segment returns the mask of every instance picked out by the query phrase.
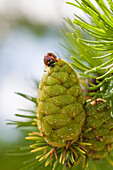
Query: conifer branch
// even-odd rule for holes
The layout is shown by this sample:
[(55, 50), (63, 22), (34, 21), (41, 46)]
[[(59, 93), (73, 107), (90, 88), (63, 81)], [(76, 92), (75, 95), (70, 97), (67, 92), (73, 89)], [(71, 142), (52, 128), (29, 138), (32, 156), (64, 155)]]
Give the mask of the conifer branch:
[[(113, 59), (113, 11), (112, 13), (113, 6), (113, 2), (110, 0), (108, 0), (109, 7), (107, 7), (103, 0), (95, 0), (95, 3), (97, 3), (97, 8), (93, 5), (92, 1), (88, 0), (81, 0), (81, 3), (76, 0), (76, 4), (75, 5), (69, 2), (67, 3), (71, 5), (72, 5), (76, 8), (78, 8), (82, 10), (88, 19), (88, 21), (83, 19), (79, 15), (75, 15), (76, 17), (73, 22), (73, 23), (68, 19), (66, 20), (67, 24), (63, 33), (63, 34), (66, 38), (65, 46), (70, 54), (73, 54), (72, 59), (73, 59), (72, 66), (77, 69), (82, 77), (80, 78), (87, 80), (86, 87), (87, 90), (88, 88), (88, 94), (86, 89), (86, 95), (91, 96), (94, 98), (98, 98), (98, 97), (106, 99), (107, 103), (109, 101), (110, 104), (112, 108), (112, 115), (113, 113)], [(69, 46), (68, 43), (73, 44), (73, 47)], [(68, 29), (68, 26), (71, 26), (71, 30)], [(79, 26), (81, 29), (78, 30), (77, 26)], [(93, 83), (89, 82), (93, 79)]]
[[(76, 4), (68, 2), (68, 4), (72, 5), (76, 8), (80, 9), (86, 14), (90, 21), (88, 22), (79, 16), (75, 14), (75, 18), (73, 22), (69, 19), (65, 19), (66, 23), (65, 26), (65, 30), (62, 30), (62, 35), (63, 33), (65, 39), (64, 44), (60, 44), (66, 48), (67, 52), (71, 55), (72, 60), (71, 65), (78, 70), (81, 77), (82, 82), (85, 81), (86, 86), (85, 90), (84, 95), (86, 95), (91, 99), (104, 98), (105, 100), (101, 99), (93, 101), (94, 108), (100, 101), (107, 101), (95, 111), (100, 111), (105, 108), (106, 112), (101, 114), (97, 114), (97, 117), (91, 112), (86, 113), (86, 117), (87, 119), (91, 118), (94, 126), (101, 125), (105, 128), (102, 128), (106, 131), (108, 124), (109, 126), (110, 141), (105, 146), (105, 152), (97, 152), (91, 149), (88, 156), (88, 148), (93, 147), (95, 148), (95, 145), (92, 145), (91, 141), (87, 135), (94, 131), (96, 132), (95, 128), (85, 125), (86, 121), (81, 132), (77, 141), (72, 143), (68, 140), (65, 147), (55, 147), (50, 144), (48, 144), (44, 138), (44, 134), (38, 129), (37, 124), (38, 117), (36, 116), (37, 104), (38, 106), (36, 97), (34, 97), (21, 93), (17, 93), (17, 94), (34, 103), (34, 110), (22, 109), (20, 111), (27, 112), (27, 114), (16, 114), (17, 117), (21, 118), (25, 121), (8, 121), (7, 125), (8, 124), (12, 124), (23, 128), (30, 126), (32, 132), (29, 132), (27, 137), (24, 139), (29, 140), (30, 144), (29, 146), (22, 146), (9, 153), (9, 155), (22, 156), (26, 156), (27, 160), (23, 162), (23, 166), (20, 170), (29, 169), (47, 169), (45, 170), (65, 169), (65, 167), (69, 168), (73, 170), (82, 169), (100, 169), (101, 164), (105, 163), (105, 168), (108, 161), (113, 167), (113, 151), (110, 155), (103, 159), (98, 163), (90, 158), (95, 152), (97, 159), (100, 155), (103, 158), (103, 155), (98, 154), (108, 154), (113, 148), (112, 138), (113, 122), (108, 122), (111, 120), (111, 116), (106, 116), (106, 113), (108, 113), (109, 103), (111, 107), (113, 116), (113, 12), (113, 4), (112, 0), (107, 0), (111, 9), (108, 9), (103, 0), (95, 0), (98, 6), (98, 8), (94, 6), (90, 0), (81, 0), (81, 2), (75, 0)], [(101, 149), (101, 145), (98, 145), (98, 141), (103, 142), (103, 137), (98, 135), (97, 144)], [(103, 119), (97, 120), (99, 116), (104, 116), (106, 117), (102, 120)], [(85, 108), (85, 106), (88, 102), (83, 104)], [(105, 136), (107, 141), (109, 137)], [(38, 83), (36, 82), (37, 87), (38, 89)], [(89, 113), (93, 115), (93, 116), (87, 114)], [(94, 133), (94, 137), (97, 137)], [(99, 135), (101, 132), (99, 130)], [(89, 140), (91, 142), (86, 142)]]

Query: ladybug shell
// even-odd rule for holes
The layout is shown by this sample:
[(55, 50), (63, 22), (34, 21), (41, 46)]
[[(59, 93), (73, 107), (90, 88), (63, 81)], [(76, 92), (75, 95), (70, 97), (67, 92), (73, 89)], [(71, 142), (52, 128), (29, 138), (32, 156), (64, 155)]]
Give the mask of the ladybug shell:
[(47, 66), (54, 66), (52, 65), (56, 62), (54, 61), (57, 61), (57, 57), (52, 53), (46, 53), (48, 54), (44, 55), (44, 64)]

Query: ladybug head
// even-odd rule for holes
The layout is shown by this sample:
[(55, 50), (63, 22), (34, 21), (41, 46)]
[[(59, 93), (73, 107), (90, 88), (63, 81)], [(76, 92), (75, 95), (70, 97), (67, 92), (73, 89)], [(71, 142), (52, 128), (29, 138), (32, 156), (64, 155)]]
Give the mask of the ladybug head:
[(56, 56), (52, 53), (48, 53), (44, 55), (44, 64), (49, 67), (49, 66), (54, 67), (55, 66), (55, 62), (58, 62), (58, 60)]

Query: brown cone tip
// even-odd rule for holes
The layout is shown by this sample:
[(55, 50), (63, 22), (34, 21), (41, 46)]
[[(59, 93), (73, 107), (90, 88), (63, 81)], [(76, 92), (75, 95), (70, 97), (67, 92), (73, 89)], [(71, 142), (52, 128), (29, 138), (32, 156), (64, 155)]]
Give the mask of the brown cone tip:
[(89, 104), (93, 106), (93, 105), (97, 105), (99, 103), (103, 103), (107, 102), (103, 99), (99, 98), (94, 100)]

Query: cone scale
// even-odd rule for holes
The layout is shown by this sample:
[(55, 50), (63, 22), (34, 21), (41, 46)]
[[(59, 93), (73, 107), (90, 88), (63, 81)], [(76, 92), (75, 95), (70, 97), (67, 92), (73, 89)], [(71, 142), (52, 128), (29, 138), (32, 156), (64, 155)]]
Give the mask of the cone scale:
[(109, 105), (108, 105), (103, 108), (102, 107), (105, 102), (107, 102), (102, 99), (97, 99), (89, 103), (85, 106), (86, 114), (86, 120), (84, 126), (85, 129), (92, 129), (86, 133), (84, 133), (83, 137), (85, 142), (87, 142), (91, 144), (87, 149), (88, 150), (87, 155), (89, 157), (91, 157), (96, 160), (99, 160), (106, 157), (113, 149), (113, 119), (111, 116), (111, 109)]
[(65, 61), (61, 59), (56, 59), (55, 55), (51, 53), (49, 53), (44, 56), (44, 63), (46, 64), (44, 69), (44, 73), (41, 81), (39, 85), (38, 95), (37, 99), (38, 103), (37, 115), (38, 121), (37, 125), (46, 142), (51, 145), (55, 147), (65, 147), (68, 142), (73, 143), (77, 141), (81, 132), (81, 130), (85, 120), (85, 113), (83, 107), (83, 100), (82, 89), (81, 89), (78, 77), (74, 69)]

